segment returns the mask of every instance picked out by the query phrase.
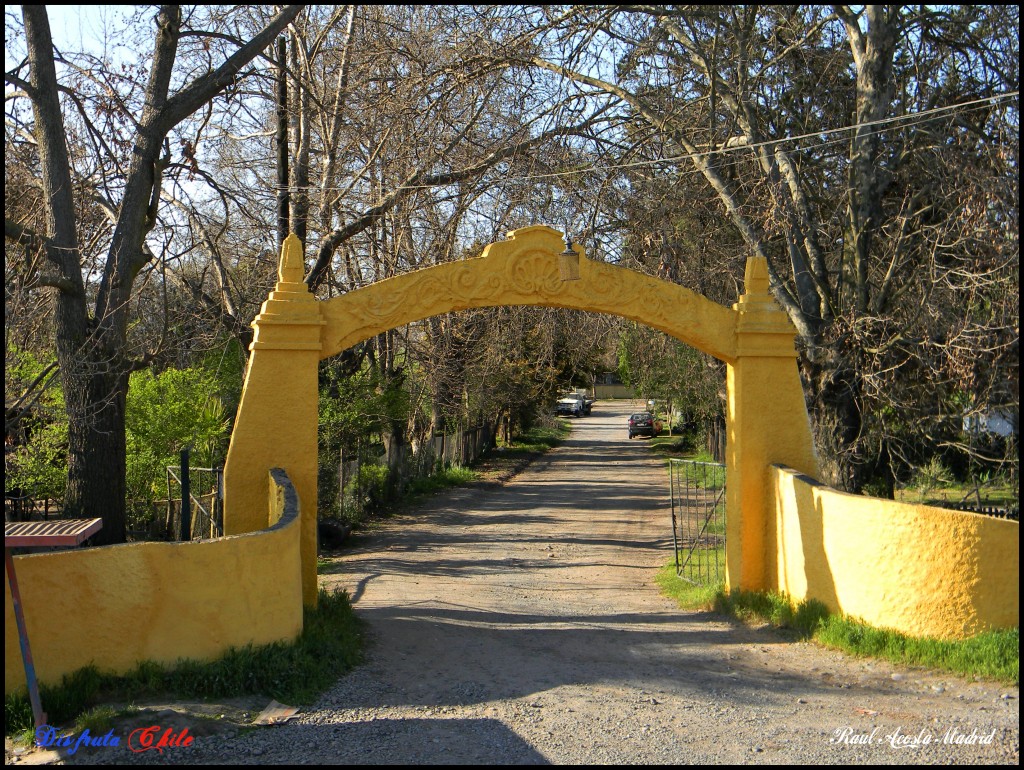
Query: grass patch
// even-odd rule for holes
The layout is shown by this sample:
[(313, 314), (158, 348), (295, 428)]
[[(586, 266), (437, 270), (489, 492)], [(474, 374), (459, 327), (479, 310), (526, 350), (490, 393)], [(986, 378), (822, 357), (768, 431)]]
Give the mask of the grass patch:
[(416, 478), (410, 481), (405, 493), (413, 496), (418, 495), (429, 494), (452, 487), (470, 483), (477, 479), (478, 474), (470, 468), (456, 465), (437, 472), (427, 477)]
[(1019, 686), (1019, 628), (988, 632), (961, 641), (952, 641), (927, 638), (912, 638), (894, 632), (877, 629), (849, 619), (830, 615), (824, 619), (814, 635), (815, 640), (827, 646), (853, 654), (877, 657), (901, 664), (937, 668), (966, 676), (992, 679)]
[(663, 594), (675, 600), (681, 608), (693, 610), (710, 610), (714, 608), (716, 598), (721, 590), (721, 584), (703, 586), (694, 584), (682, 579), (677, 576), (674, 561), (666, 565), (657, 573), (655, 580), (661, 589)]
[(728, 593), (723, 590), (719, 591), (714, 604), (715, 610), (747, 622), (754, 621), (765, 621), (779, 628), (794, 630), (803, 638), (814, 638), (816, 632), (829, 613), (824, 605), (814, 600), (807, 600), (794, 605), (783, 595), (773, 592), (761, 592), (739, 591)]
[(692, 459), (696, 452), (691, 441), (687, 436), (671, 435), (666, 432), (648, 440), (648, 448), (655, 453), (667, 458), (682, 459)]
[(807, 600), (795, 604), (779, 593), (739, 591), (726, 593), (722, 585), (695, 586), (677, 577), (674, 562), (668, 564), (657, 574), (656, 581), (665, 595), (675, 599), (683, 609), (710, 609), (745, 622), (766, 622), (778, 628), (794, 631), (800, 637), (855, 656), (879, 658), (902, 665), (923, 667), (947, 671), (963, 676), (989, 679), (1019, 686), (1019, 629), (992, 631), (963, 640), (942, 640), (926, 637), (913, 637), (894, 631), (876, 628), (857, 620), (833, 614), (819, 601)]
[(498, 448), (505, 454), (519, 454), (523, 455), (547, 451), (561, 444), (571, 432), (572, 428), (570, 421), (564, 418), (556, 418), (553, 424), (536, 426), (519, 435), (513, 436), (511, 443), (499, 442)]
[(112, 729), (115, 718), (126, 712), (109, 705), (101, 705), (89, 709), (75, 719), (74, 733), (80, 733), (87, 730), (93, 735), (103, 735)]
[(647, 445), (649, 450), (664, 460), (675, 459), (681, 459), (706, 463), (716, 463), (714, 457), (703, 447), (698, 448), (694, 444), (692, 437), (686, 435), (682, 436), (663, 434), (649, 440)]
[(898, 484), (893, 496), (897, 501), (917, 504), (936, 505), (942, 507), (953, 505), (964, 505), (974, 508), (1019, 508), (1019, 486), (1009, 475), (984, 472), (978, 477), (959, 479), (937, 457), (933, 457), (929, 462), (917, 468), (909, 482)]
[(908, 486), (895, 489), (895, 500), (908, 503), (942, 506), (953, 504), (962, 504), (973, 507), (984, 508), (1011, 508), (1020, 504), (1017, 487), (1008, 483), (1000, 484), (993, 483), (976, 487), (966, 484), (950, 484), (946, 486), (936, 487)]
[[(725, 549), (723, 545), (712, 550), (698, 549), (691, 554), (684, 570), (684, 577), (679, 577), (676, 572), (675, 562), (670, 562), (656, 575), (656, 581), (665, 595), (675, 598), (681, 607), (688, 609), (712, 610), (719, 594), (723, 591), (723, 582), (708, 582), (707, 578), (712, 575), (725, 575)], [(680, 552), (680, 560), (684, 559), (684, 552)]]
[[(307, 705), (362, 659), (363, 638), (360, 621), (356, 618), (346, 592), (331, 593), (321, 590), (317, 609), (304, 611), (304, 629), (296, 642), (234, 648), (214, 662), (183, 660), (172, 666), (143, 661), (134, 671), (122, 676), (104, 673), (91, 666), (64, 677), (60, 686), (41, 686), (41, 703), (52, 724), (66, 724), (76, 719), (109, 720), (117, 714), (92, 707), (104, 701), (128, 701), (159, 696), (207, 699), (259, 694), (292, 705)], [(33, 726), (33, 718), (27, 690), (5, 696), (5, 735), (17, 734)]]
[[(708, 523), (705, 531), (707, 534), (720, 536), (724, 537), (726, 533), (726, 524), (724, 511), (719, 511)], [(719, 562), (721, 566), (719, 570), (720, 574), (724, 574), (724, 544), (720, 550)], [(725, 503), (719, 503), (720, 508)]]

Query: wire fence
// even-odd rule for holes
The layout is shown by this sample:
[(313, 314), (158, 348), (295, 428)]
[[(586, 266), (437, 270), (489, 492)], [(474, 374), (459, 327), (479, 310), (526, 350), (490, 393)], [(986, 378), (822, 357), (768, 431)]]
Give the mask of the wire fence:
[(724, 582), (725, 575), (726, 505), (725, 499), (726, 473), (724, 464), (682, 460), (670, 460), (671, 511), (676, 572), (679, 577), (697, 585), (712, 585)]
[(167, 496), (162, 528), (166, 535), (166, 539), (183, 541), (188, 540), (220, 537), (223, 532), (223, 469), (186, 467), (187, 476), (183, 476), (181, 466), (167, 466)]
[(493, 425), (486, 423), (481, 425), (457, 430), (451, 433), (439, 434), (419, 442), (387, 445), (380, 443), (368, 446), (359, 445), (353, 452), (342, 454), (338, 466), (338, 509), (356, 516), (379, 505), (387, 498), (401, 496), (414, 480), (427, 478), (447, 468), (469, 466), (494, 445), (496, 432)]
[(977, 504), (970, 502), (960, 501), (962, 502), (940, 502), (928, 503), (931, 505), (942, 508), (1012, 520), (1019, 521), (1019, 505), (1001, 506)]

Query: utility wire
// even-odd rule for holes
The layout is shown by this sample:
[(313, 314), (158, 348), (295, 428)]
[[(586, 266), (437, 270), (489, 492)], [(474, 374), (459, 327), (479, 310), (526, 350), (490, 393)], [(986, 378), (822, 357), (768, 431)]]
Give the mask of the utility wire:
[[(872, 127), (882, 127), (870, 133), (877, 134), (895, 127), (911, 126), (928, 122), (938, 115), (974, 109), (1019, 98), (1019, 90), (952, 105), (948, 105), (913, 113), (811, 132), (794, 136), (768, 140), (757, 143), (718, 148), (655, 159), (618, 164), (598, 165), (566, 171), (556, 171), (505, 178), (504, 182), (525, 182), (556, 178), (591, 172), (616, 170), (675, 163), (698, 157), (722, 156), (764, 147), (768, 147)], [(795, 147), (797, 151), (842, 143), (845, 139), (836, 139), (818, 143)], [(349, 189), (339, 187), (315, 188), (311, 185), (306, 187), (290, 186), (291, 191), (322, 189), (334, 190)], [(400, 188), (405, 190), (432, 189), (437, 185), (410, 185)]]

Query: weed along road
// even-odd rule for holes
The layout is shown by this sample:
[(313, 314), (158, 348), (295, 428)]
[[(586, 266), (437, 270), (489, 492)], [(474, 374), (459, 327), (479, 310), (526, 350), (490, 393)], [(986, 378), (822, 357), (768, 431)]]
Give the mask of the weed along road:
[(627, 439), (628, 402), (597, 402), (592, 416), (574, 420), (572, 437), (505, 484), (482, 484), (440, 494), (369, 534), (360, 535), (323, 571), (321, 585), (349, 591), (369, 633), (368, 662), (342, 678), (315, 706), (287, 725), (250, 731), (154, 759), (162, 762), (483, 764), (584, 763), (1000, 763), (1017, 764), (1019, 748), (1018, 688), (854, 658), (789, 639), (774, 630), (741, 626), (709, 613), (681, 611), (659, 593), (654, 574), (672, 555), (666, 470), (647, 450), (648, 439)]

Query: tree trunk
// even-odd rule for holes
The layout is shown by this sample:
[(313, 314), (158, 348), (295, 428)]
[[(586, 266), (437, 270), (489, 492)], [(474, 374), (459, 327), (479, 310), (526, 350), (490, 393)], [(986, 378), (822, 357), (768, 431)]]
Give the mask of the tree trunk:
[(93, 541), (100, 544), (125, 541), (125, 398), (128, 374), (122, 372), (120, 358), (97, 344), (96, 325), (88, 320), (76, 228), (75, 205), (63, 121), (59, 104), (49, 25), (45, 10), (39, 6), (26, 6), (24, 13), (31, 66), (34, 105), (47, 213), (47, 257), (64, 282), (55, 296), (55, 339), (69, 426), (68, 480), (63, 507), (66, 515), (76, 518), (103, 518), (104, 525)]
[(295, 149), (289, 185), (294, 188), (294, 194), (290, 196), (291, 210), (291, 228), (302, 243), (304, 251), (307, 238), (307, 222), (310, 208), (309, 193), (310, 143), (310, 122), (309, 91), (300, 83), (305, 61), (305, 55), (300, 56), (301, 39), (293, 34), (290, 54), (292, 68), (296, 81), (292, 96), (293, 109), (291, 114)]
[(706, 449), (716, 463), (725, 463), (725, 457), (727, 429), (724, 415), (719, 414), (711, 418), (706, 424)]
[(275, 142), (277, 155), (277, 217), (278, 247), (282, 245), (290, 232), (289, 213), (290, 206), (289, 197), (289, 168), (288, 133), (287, 40), (283, 35), (277, 42), (278, 81), (277, 86), (277, 121)]
[[(61, 361), (61, 370), (65, 373), (65, 398), (69, 421), (68, 482), (65, 493), (64, 514), (73, 518), (103, 518), (103, 527), (92, 541), (96, 546), (124, 542), (126, 538), (126, 468), (125, 403), (129, 376), (116, 360), (91, 347), (84, 353), (80, 349), (71, 361)], [(62, 344), (60, 357), (66, 360), (69, 350)]]
[(803, 362), (804, 377), (809, 395), (808, 410), (811, 416), (816, 450), (820, 465), (821, 480), (834, 488), (852, 493), (861, 493), (864, 482), (864, 458), (861, 440), (862, 418), (862, 402), (859, 374), (852, 368), (829, 360), (815, 364)]
[(859, 313), (868, 312), (870, 300), (869, 267), (872, 255), (873, 239), (882, 217), (882, 197), (890, 176), (879, 160), (882, 139), (874, 125), (888, 115), (894, 92), (893, 61), (897, 38), (895, 14), (888, 6), (865, 6), (866, 30), (861, 31), (856, 20), (843, 15), (857, 72), (857, 125), (851, 148), (848, 218), (850, 242), (853, 248), (856, 288), (856, 307)]

